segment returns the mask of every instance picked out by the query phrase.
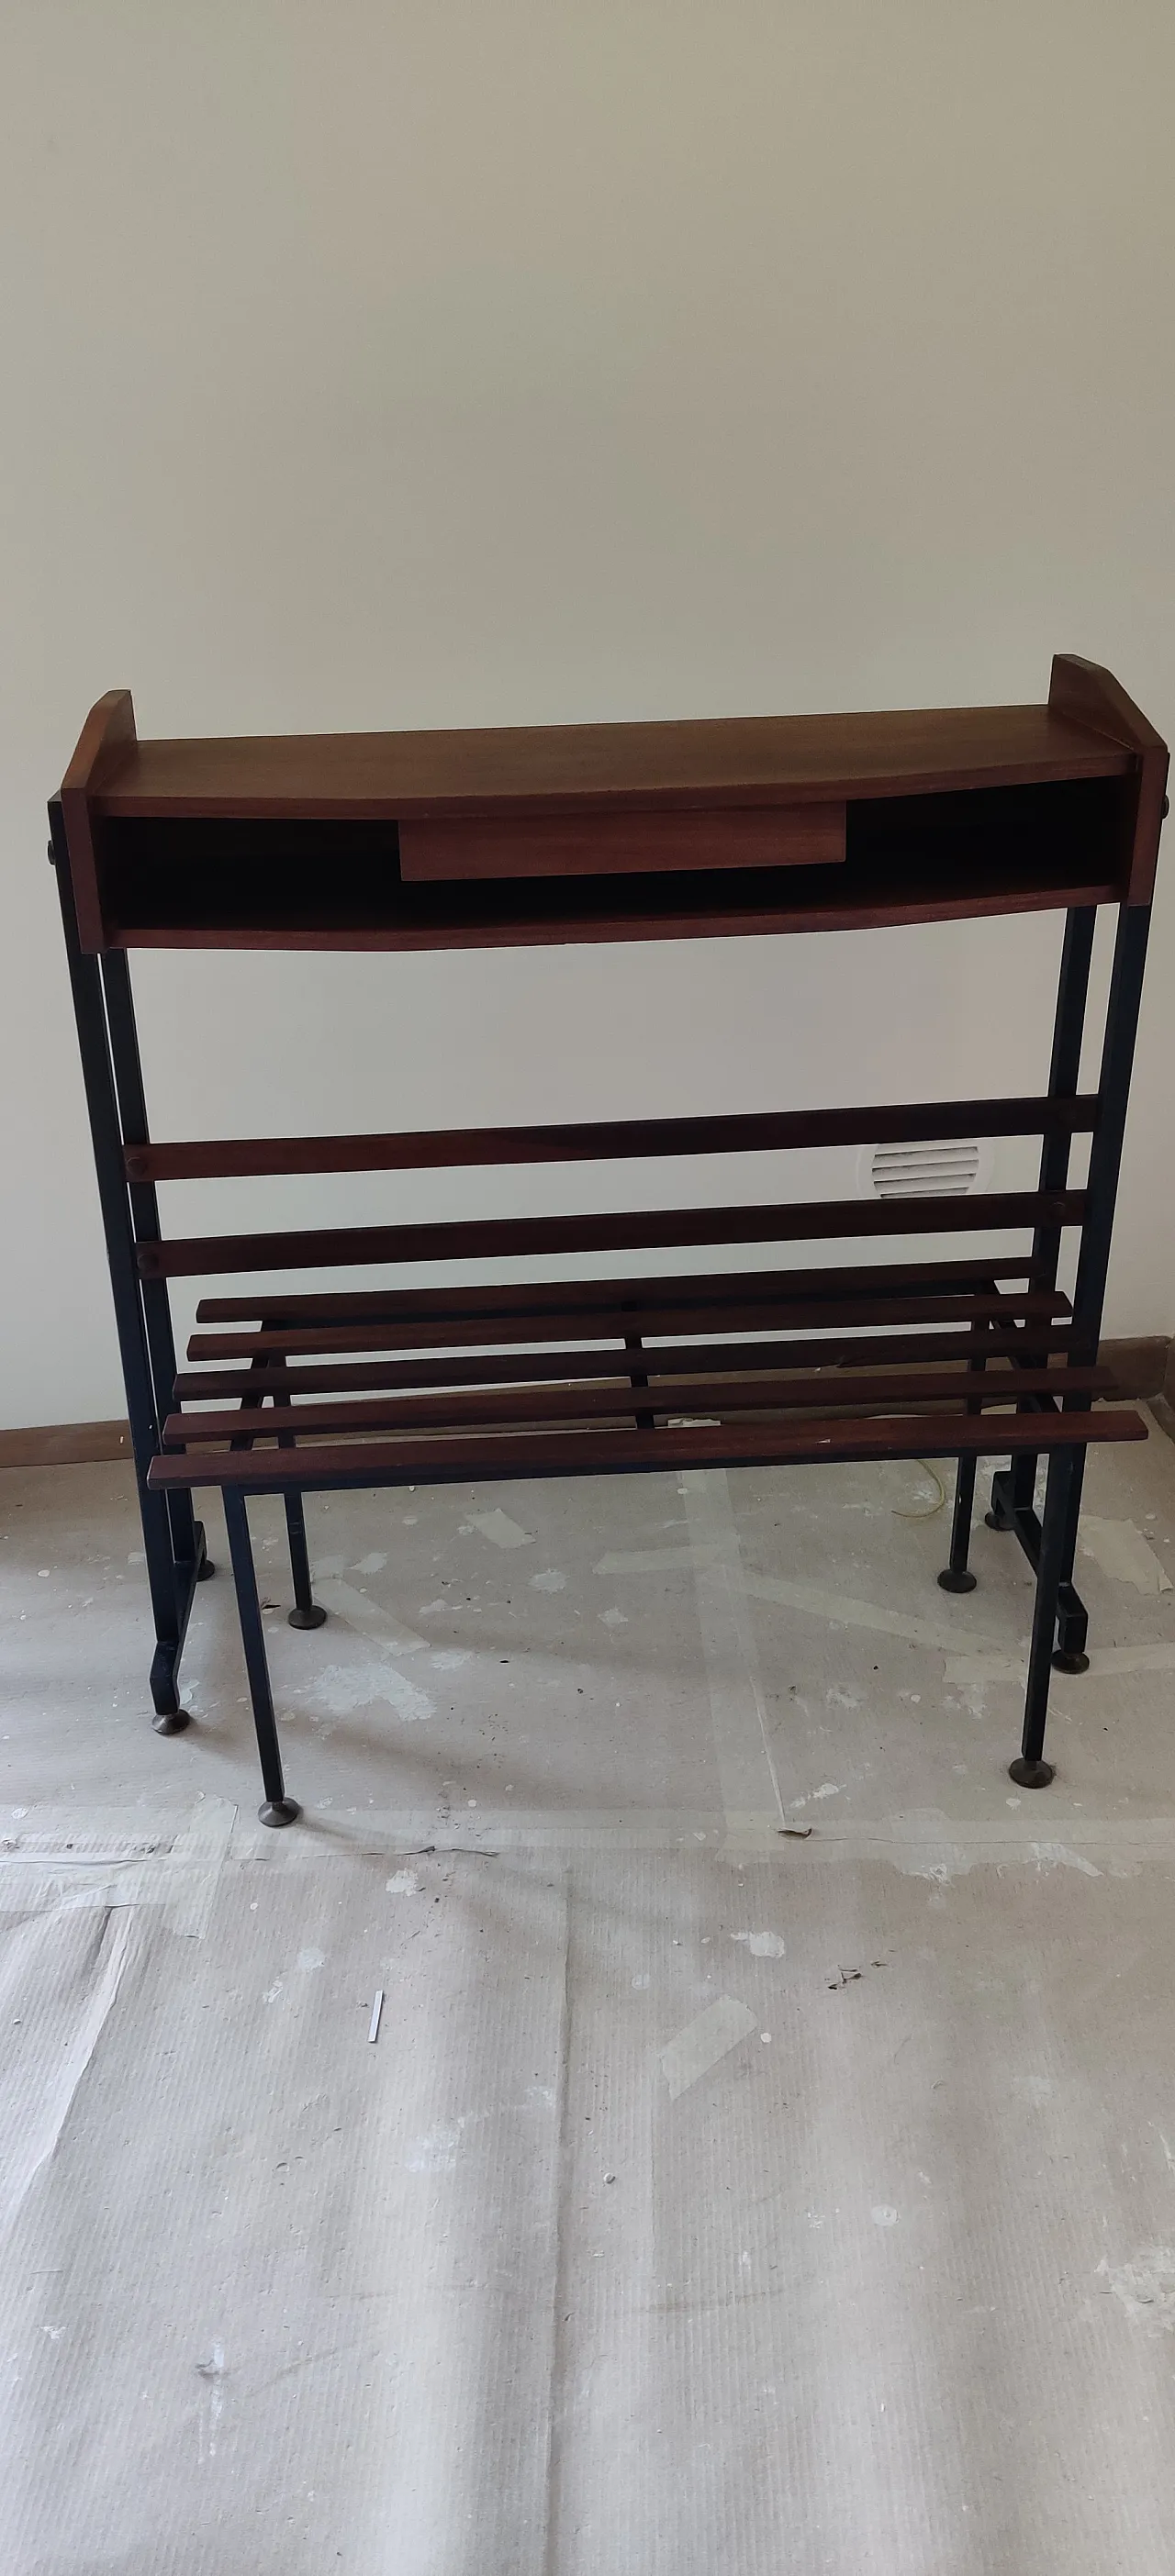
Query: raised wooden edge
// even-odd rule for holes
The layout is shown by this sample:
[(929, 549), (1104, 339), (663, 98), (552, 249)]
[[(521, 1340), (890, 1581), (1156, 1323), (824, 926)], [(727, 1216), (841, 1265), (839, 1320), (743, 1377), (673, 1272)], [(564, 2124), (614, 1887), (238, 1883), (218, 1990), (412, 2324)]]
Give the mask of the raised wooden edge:
[(104, 781), (116, 770), (121, 757), (137, 740), (132, 696), (128, 690), (113, 690), (104, 694), (91, 708), (62, 781), (60, 795), (80, 945), (85, 953), (98, 953), (108, 944), (104, 919), (90, 805)]
[(1126, 862), (1124, 893), (1129, 905), (1148, 905), (1153, 895), (1168, 776), (1168, 749), (1163, 739), (1108, 669), (1075, 655), (1061, 654), (1052, 659), (1048, 705), (1056, 713), (1132, 750), (1138, 756), (1139, 782), (1132, 839)]
[[(818, 904), (810, 898), (799, 904), (690, 913), (620, 910), (574, 916), (515, 915), (507, 919), (463, 918), (454, 910), (427, 924), (364, 923), (342, 927), (324, 920), (283, 926), (124, 923), (111, 930), (106, 944), (129, 949), (224, 949), (233, 951), (402, 953), (742, 937), (768, 937), (998, 917), (1116, 903), (1122, 898), (1122, 879), (1118, 876), (1053, 884), (1006, 884), (997, 889), (946, 896), (904, 893), (871, 901)], [(824, 882), (839, 884), (837, 871), (827, 871)]]
[(402, 1170), (740, 1152), (972, 1136), (1093, 1132), (1097, 1118), (1097, 1096), (1091, 1094), (1070, 1099), (1037, 1097), (686, 1118), (650, 1119), (358, 1136), (158, 1142), (127, 1148), (124, 1158), (127, 1176), (132, 1182), (349, 1171)]

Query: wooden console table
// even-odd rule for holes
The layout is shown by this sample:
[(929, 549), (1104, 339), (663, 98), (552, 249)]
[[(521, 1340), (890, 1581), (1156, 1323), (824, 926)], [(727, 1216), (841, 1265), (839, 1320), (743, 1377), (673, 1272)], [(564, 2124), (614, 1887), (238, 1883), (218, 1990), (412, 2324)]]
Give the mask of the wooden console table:
[[(131, 1425), (157, 1644), (149, 1680), (160, 1733), (184, 1727), (176, 1676), (195, 1585), (209, 1569), (191, 1492), (215, 1484), (223, 1494), (270, 1823), (289, 1822), (248, 1528), (247, 1497), (276, 1490), (285, 1497), (297, 1625), (317, 1625), (302, 1513), (305, 1490), (706, 1466), (953, 1455), (959, 1460), (946, 1589), (965, 1590), (976, 1458), (1009, 1457), (993, 1488), (993, 1522), (1017, 1535), (1038, 1578), (1018, 1782), (1042, 1787), (1054, 1776), (1042, 1753), (1051, 1661), (1083, 1668), (1087, 1618), (1072, 1581), (1084, 1454), (1090, 1440), (1144, 1437), (1138, 1413), (1098, 1407), (1113, 1386), (1097, 1354), (1167, 771), (1166, 746), (1106, 671), (1061, 655), (1044, 705), (831, 717), (314, 738), (138, 741), (129, 694), (112, 692), (90, 714), (49, 815)], [(407, 1134), (162, 1143), (150, 1140), (127, 954), (140, 947), (407, 949), (827, 931), (1047, 909), (1065, 914), (1047, 1088), (1027, 1098)], [(1031, 1191), (164, 1238), (156, 1184), (210, 1177), (544, 1163), (999, 1136), (1040, 1137), (1039, 1186)], [(185, 1370), (177, 1372), (168, 1281), (381, 1265), (391, 1284), (344, 1293), (266, 1289), (202, 1300)], [(625, 1275), (478, 1287), (397, 1288), (397, 1264), (623, 1254)], [(1094, 924), (1101, 904), (1119, 908), (1098, 1090), (1081, 1094), (1079, 1072)], [(900, 1250), (854, 1266), (698, 1267), (704, 1249), (843, 1243)], [(900, 1239), (933, 1232), (957, 1247), (939, 1259), (901, 1261)], [(1062, 1233), (1080, 1235), (1073, 1300), (1057, 1288)], [(1011, 1239), (1006, 1257), (964, 1248), (961, 1237), (997, 1232)], [(681, 1252), (681, 1272), (648, 1276), (642, 1254)], [(1088, 1176), (1071, 1186), (1073, 1139), (1089, 1138)], [(1043, 1518), (1034, 1507), (1038, 1455), (1050, 1458)]]

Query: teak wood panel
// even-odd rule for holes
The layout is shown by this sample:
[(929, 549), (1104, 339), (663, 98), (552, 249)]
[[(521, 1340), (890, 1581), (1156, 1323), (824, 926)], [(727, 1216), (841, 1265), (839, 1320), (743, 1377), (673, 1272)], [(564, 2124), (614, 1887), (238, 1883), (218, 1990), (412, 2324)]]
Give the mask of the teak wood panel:
[[(1165, 793), (1167, 750), (1110, 674), (1073, 656), (1057, 656), (1046, 706), (376, 735), (138, 742), (129, 693), (113, 691), (92, 710), (63, 783), (61, 804), (82, 947), (161, 945), (399, 948), (722, 935), (959, 917), (1115, 899), (1149, 900)], [(546, 885), (568, 878), (564, 910), (532, 886), (528, 906), (508, 901), (512, 879), (467, 879), (467, 897), (421, 911), (408, 901), (428, 888), (401, 879), (402, 902), (360, 905), (334, 858), (317, 873), (312, 898), (271, 887), (255, 909), (209, 905), (198, 864), (185, 880), (162, 856), (149, 881), (160, 895), (128, 908), (116, 832), (158, 822), (419, 824), (586, 819), (680, 818), (842, 805), (1116, 778), (1126, 786), (1112, 822), (1069, 870), (1057, 860), (961, 875), (951, 863), (912, 876), (894, 861), (869, 882), (850, 866), (840, 895), (820, 894), (811, 880), (841, 877), (839, 867), (692, 864), (706, 891), (696, 903), (679, 892), (690, 867), (666, 868), (666, 900), (646, 891), (659, 868), (596, 859), (594, 901), (573, 905), (572, 859)], [(720, 901), (707, 889), (725, 873), (733, 885), (762, 875), (765, 894)]]
[(610, 875), (691, 870), (842, 865), (845, 857), (845, 807), (842, 800), (795, 807), (765, 806), (678, 813), (636, 811), (546, 817), (485, 815), (471, 819), (402, 821), (399, 828), (400, 875), (408, 882)]
[(374, 734), (125, 741), (94, 792), (104, 814), (345, 816), (396, 819), (467, 815), (509, 803), (522, 812), (590, 812), (618, 804), (689, 807), (912, 793), (947, 783), (963, 787), (1118, 774), (1130, 767), (1130, 749), (1090, 724), (1035, 704), (1008, 707)]

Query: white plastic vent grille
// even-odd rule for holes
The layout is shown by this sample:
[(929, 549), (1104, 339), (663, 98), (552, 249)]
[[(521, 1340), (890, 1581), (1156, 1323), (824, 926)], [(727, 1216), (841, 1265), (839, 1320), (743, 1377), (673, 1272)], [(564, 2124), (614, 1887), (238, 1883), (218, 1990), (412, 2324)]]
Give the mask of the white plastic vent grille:
[(873, 1193), (884, 1199), (968, 1194), (981, 1186), (985, 1156), (979, 1141), (964, 1139), (937, 1143), (928, 1141), (903, 1144), (877, 1144), (870, 1157), (870, 1183)]

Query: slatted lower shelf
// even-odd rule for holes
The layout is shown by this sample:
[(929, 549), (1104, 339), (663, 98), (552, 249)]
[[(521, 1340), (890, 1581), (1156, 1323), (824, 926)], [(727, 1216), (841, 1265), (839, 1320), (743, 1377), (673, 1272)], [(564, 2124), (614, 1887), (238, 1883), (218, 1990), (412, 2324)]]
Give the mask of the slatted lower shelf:
[(1146, 1436), (1137, 1413), (1103, 1409), (1115, 1389), (1110, 1373), (1074, 1347), (1067, 1299), (1038, 1280), (1031, 1257), (980, 1257), (912, 1270), (903, 1266), (688, 1277), (290, 1294), (277, 1289), (202, 1302), (200, 1324), (241, 1328), (196, 1331), (188, 1358), (213, 1364), (182, 1372), (150, 1481), (162, 1490), (210, 1482), (253, 1489), (470, 1479), (933, 1455), (1008, 1455)]

